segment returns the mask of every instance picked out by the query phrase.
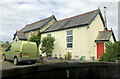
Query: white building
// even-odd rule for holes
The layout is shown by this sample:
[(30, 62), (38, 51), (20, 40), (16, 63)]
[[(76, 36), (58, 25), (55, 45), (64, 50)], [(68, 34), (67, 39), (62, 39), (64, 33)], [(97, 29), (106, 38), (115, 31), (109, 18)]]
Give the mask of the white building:
[[(112, 42), (112, 43), (116, 42), (116, 40), (113, 32), (111, 28), (111, 30), (109, 30), (105, 27), (105, 23), (102, 15), (100, 9), (98, 9), (96, 10), (82, 14), (68, 18), (61, 20), (57, 21), (55, 17), (55, 16), (52, 15), (52, 16), (42, 20), (36, 22), (28, 25), (19, 31), (22, 31), (25, 35), (28, 40), (32, 34), (36, 35), (38, 30), (39, 30), (43, 33), (41, 33), (42, 38), (46, 36), (51, 36), (55, 37), (55, 44), (53, 52), (53, 57), (55, 56), (59, 57), (63, 56), (62, 57), (69, 52), (72, 54), (72, 58), (74, 59), (78, 59), (78, 58), (82, 57), (87, 60), (98, 59), (99, 59), (100, 54), (104, 52), (105, 46), (105, 42)], [(16, 38), (17, 35), (16, 34), (14, 38)]]

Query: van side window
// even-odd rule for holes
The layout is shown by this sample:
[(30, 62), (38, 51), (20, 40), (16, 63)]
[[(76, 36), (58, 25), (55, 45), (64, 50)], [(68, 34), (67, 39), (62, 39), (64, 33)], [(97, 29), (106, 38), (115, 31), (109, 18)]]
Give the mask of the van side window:
[(10, 51), (11, 47), (11, 44), (6, 50), (6, 51)]

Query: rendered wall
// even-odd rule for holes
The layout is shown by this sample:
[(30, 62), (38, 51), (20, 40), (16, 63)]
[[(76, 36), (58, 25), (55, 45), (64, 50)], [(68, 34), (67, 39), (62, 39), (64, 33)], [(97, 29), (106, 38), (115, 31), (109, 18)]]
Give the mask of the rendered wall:
[(101, 20), (99, 15), (97, 15), (97, 16), (90, 25), (89, 27), (90, 27), (88, 30), (88, 36), (87, 34), (88, 38), (87, 36), (88, 42), (88, 52), (89, 52), (88, 56), (89, 54), (88, 58), (90, 58), (92, 56), (93, 58), (94, 56), (96, 60), (97, 58), (97, 43), (95, 41), (96, 38), (99, 32), (99, 31), (103, 31), (104, 30), (104, 26)]

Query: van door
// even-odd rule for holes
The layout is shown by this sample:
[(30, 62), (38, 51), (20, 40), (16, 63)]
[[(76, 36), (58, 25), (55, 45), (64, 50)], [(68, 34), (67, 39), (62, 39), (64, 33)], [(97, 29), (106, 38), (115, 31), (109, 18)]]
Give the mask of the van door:
[(28, 43), (24, 43), (23, 46), (22, 52), (23, 56), (22, 58), (27, 59), (27, 58), (32, 59), (33, 58), (37, 58), (37, 48), (35, 44)]
[(5, 51), (6, 59), (10, 60), (11, 56), (11, 44)]

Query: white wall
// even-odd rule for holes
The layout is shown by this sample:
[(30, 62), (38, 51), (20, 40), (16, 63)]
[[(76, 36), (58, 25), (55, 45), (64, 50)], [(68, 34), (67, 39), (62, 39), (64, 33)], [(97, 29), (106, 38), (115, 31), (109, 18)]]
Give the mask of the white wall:
[[(57, 54), (58, 58), (60, 54), (61, 55), (64, 56), (64, 54), (68, 53), (66, 52), (71, 52), (72, 54), (72, 58), (74, 58), (74, 56), (81, 56), (79, 55), (85, 56), (87, 53), (87, 49), (86, 51), (87, 47), (87, 41), (86, 43), (87, 39), (86, 37), (88, 36), (86, 35), (87, 33), (86, 34), (87, 30), (86, 32), (87, 28), (85, 25), (85, 27), (81, 27), (72, 29), (69, 29), (65, 30), (52, 32), (40, 35), (42, 36), (42, 38), (46, 36), (48, 35), (46, 34), (51, 34), (54, 38), (55, 36), (55, 44), (53, 52), (53, 54)], [(67, 31), (69, 30), (73, 30), (73, 48), (72, 49), (68, 49), (66, 46), (66, 41)]]
[(114, 35), (111, 35), (110, 40), (110, 42), (115, 43), (113, 36)]
[(88, 50), (89, 54), (88, 58), (90, 58), (90, 56), (95, 56), (95, 59), (97, 59), (97, 43), (96, 45), (95, 40), (99, 32), (99, 31), (103, 31), (104, 30), (104, 26), (101, 20), (99, 15), (97, 15), (97, 16), (94, 20), (90, 25), (90, 28), (88, 30)]
[(13, 41), (16, 42), (16, 40), (19, 41), (18, 36), (16, 36)]

